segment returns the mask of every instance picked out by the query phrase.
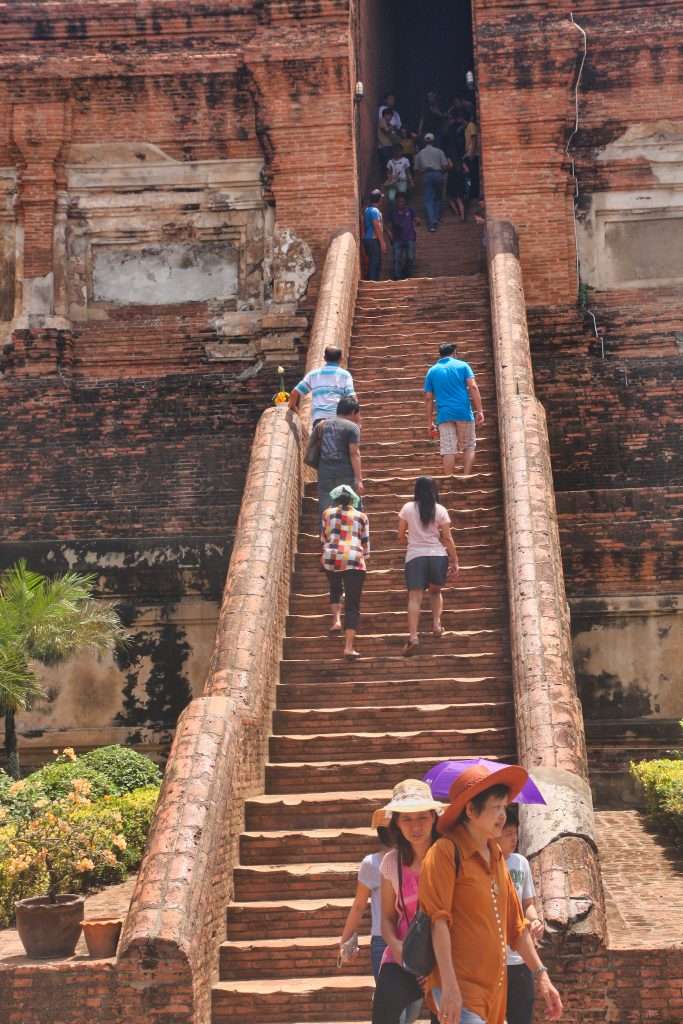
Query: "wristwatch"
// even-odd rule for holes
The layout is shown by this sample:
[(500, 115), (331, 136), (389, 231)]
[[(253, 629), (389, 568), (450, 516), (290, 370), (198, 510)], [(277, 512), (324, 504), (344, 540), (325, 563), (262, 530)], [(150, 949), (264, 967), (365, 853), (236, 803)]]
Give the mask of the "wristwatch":
[(548, 968), (542, 964), (532, 972), (534, 980), (537, 980), (543, 973), (548, 974)]

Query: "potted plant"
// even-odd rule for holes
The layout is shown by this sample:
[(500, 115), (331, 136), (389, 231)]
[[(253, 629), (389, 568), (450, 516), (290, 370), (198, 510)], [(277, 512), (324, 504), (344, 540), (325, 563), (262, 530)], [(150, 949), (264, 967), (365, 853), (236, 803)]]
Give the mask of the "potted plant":
[(7, 842), (9, 857), (7, 864), (11, 873), (31, 880), (33, 887), (43, 889), (43, 894), (19, 900), (15, 903), (17, 930), (28, 956), (33, 958), (66, 957), (73, 955), (80, 935), (84, 911), (84, 895), (68, 889), (86, 890), (89, 883), (117, 877), (121, 870), (120, 857), (126, 847), (126, 840), (120, 833), (121, 815), (113, 809), (93, 813), (88, 780), (75, 778), (68, 796), (54, 801), (39, 799), (33, 804), (32, 815)]

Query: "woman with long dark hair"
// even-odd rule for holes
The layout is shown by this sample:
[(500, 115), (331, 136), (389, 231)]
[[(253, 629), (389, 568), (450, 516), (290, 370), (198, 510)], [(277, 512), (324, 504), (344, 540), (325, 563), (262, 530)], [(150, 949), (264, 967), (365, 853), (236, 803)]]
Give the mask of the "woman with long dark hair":
[(424, 591), (428, 589), (432, 616), (432, 628), (434, 637), (440, 637), (443, 633), (441, 618), (443, 607), (442, 588), (446, 581), (454, 582), (459, 570), (457, 553), (451, 532), (451, 522), (447, 509), (440, 504), (437, 486), (434, 480), (428, 476), (417, 477), (414, 492), (414, 500), (405, 504), (399, 511), (398, 543), (407, 544), (405, 560), (405, 576), (408, 593), (408, 626), (409, 636), (403, 652), (406, 657), (416, 653), (419, 646), (418, 627)]
[(380, 870), (381, 880), (382, 933), (387, 946), (382, 959), (373, 1005), (372, 1024), (396, 1024), (407, 1019), (414, 1020), (422, 1000), (422, 990), (417, 977), (402, 966), (402, 952), (403, 940), (418, 909), (418, 892), (421, 867), (426, 853), (439, 836), (436, 827), (437, 816), (444, 806), (433, 799), (429, 785), (421, 780), (406, 779), (394, 788), (391, 800), (383, 810), (391, 814), (388, 830), (393, 848), (383, 859)]

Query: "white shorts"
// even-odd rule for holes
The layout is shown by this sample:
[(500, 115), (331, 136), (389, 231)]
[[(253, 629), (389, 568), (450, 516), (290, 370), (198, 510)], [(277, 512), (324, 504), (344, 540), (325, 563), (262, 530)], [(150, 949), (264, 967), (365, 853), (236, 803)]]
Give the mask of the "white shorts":
[(449, 421), (441, 423), (438, 427), (440, 440), (440, 454), (444, 456), (462, 454), (469, 451), (474, 451), (476, 447), (475, 421)]

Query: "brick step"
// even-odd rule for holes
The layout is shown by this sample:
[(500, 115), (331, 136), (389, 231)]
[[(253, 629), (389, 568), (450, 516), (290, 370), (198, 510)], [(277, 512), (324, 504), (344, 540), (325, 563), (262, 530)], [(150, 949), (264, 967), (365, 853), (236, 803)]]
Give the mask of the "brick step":
[[(499, 577), (495, 582), (474, 584), (470, 581), (468, 573), (460, 572), (454, 585), (448, 585), (442, 589), (446, 614), (450, 609), (466, 611), (471, 610), (484, 604), (507, 609), (507, 588), (505, 578)], [(407, 595), (403, 579), (401, 585), (392, 589), (388, 587), (374, 590), (366, 585), (363, 592), (362, 605), (363, 614), (374, 612), (398, 612), (406, 607)], [(290, 613), (294, 615), (309, 615), (323, 611), (329, 613), (327, 580), (321, 573), (317, 587), (305, 592), (292, 590), (290, 598)]]
[(273, 938), (340, 935), (352, 902), (351, 898), (328, 898), (319, 900), (311, 899), (233, 902), (227, 907), (227, 939), (232, 940), (246, 940), (266, 936)]
[[(418, 453), (413, 449), (417, 442), (401, 442), (392, 447), (386, 446), (380, 448), (376, 443), (363, 445), (362, 454), (363, 471), (364, 477), (376, 478), (380, 477), (393, 478), (413, 473), (417, 460), (422, 474), (437, 477), (441, 476), (443, 471), (438, 439), (425, 438), (424, 451)], [(487, 470), (492, 471), (497, 470), (500, 457), (497, 443), (480, 445), (477, 441), (476, 458), (476, 467), (478, 471)]]
[(270, 865), (279, 863), (294, 864), (353, 862), (358, 864), (363, 857), (377, 848), (377, 834), (369, 826), (369, 821), (367, 827), (359, 828), (290, 830), (282, 831), (243, 831), (240, 837), (240, 864), (245, 865)]
[[(443, 759), (443, 755), (420, 756), (420, 751), (415, 754), (394, 757), (381, 755), (373, 757), (369, 752), (368, 759), (349, 762), (348, 760), (312, 761), (292, 761), (266, 765), (266, 776), (268, 791), (272, 794), (291, 794), (320, 789), (327, 791), (339, 790), (348, 785), (352, 777), (354, 790), (390, 788), (403, 779), (421, 777), (439, 760)], [(498, 731), (475, 737), (467, 749), (450, 751), (447, 756), (480, 756), (504, 761), (515, 754), (514, 733)]]
[(480, 653), (457, 653), (451, 652), (440, 654), (419, 651), (413, 657), (405, 658), (398, 654), (387, 653), (376, 657), (362, 657), (352, 663), (343, 658), (328, 658), (322, 666), (303, 660), (282, 661), (280, 678), (283, 683), (307, 681), (317, 678), (323, 686), (340, 682), (362, 681), (369, 678), (387, 680), (392, 678), (398, 685), (402, 680), (412, 678), (417, 672), (427, 677), (468, 674), (488, 674), (492, 672), (508, 672), (510, 668), (509, 657), (496, 651)]
[(398, 686), (394, 680), (368, 680), (356, 682), (339, 682), (333, 687), (321, 686), (319, 677), (313, 677), (305, 683), (280, 683), (277, 688), (277, 714), (289, 710), (305, 710), (313, 708), (328, 708), (403, 707), (407, 702), (427, 704), (458, 702), (494, 702), (510, 699), (510, 677), (503, 674), (479, 676), (475, 675), (455, 677), (450, 675), (440, 678), (430, 678), (418, 677), (405, 680)]
[[(468, 523), (459, 530), (456, 523), (451, 529), (457, 546), (459, 563), (463, 568), (490, 564), (492, 560), (498, 561), (504, 549), (504, 537), (500, 531), (496, 531), (492, 523), (486, 524), (490, 529), (484, 531)], [(406, 547), (390, 546), (392, 538), (386, 537), (382, 529), (380, 544), (384, 541), (387, 546), (377, 547), (371, 546), (371, 552), (367, 559), (367, 572), (404, 567)], [(309, 570), (321, 568), (321, 551), (319, 546), (317, 552), (313, 546), (311, 550), (299, 550), (295, 556), (295, 573), (305, 573)]]
[[(479, 607), (472, 609), (457, 607), (445, 608), (441, 619), (443, 627), (448, 631), (465, 629), (475, 621), (478, 629), (506, 628), (508, 623), (505, 608), (499, 607)], [(286, 634), (288, 638), (307, 637), (327, 637), (331, 620), (329, 611), (325, 610), (322, 614), (300, 615), (289, 615), (286, 624)], [(365, 634), (397, 634), (406, 628), (406, 610), (387, 610), (368, 613), (363, 607), (362, 629)], [(419, 627), (420, 633), (428, 634), (432, 627), (431, 612), (425, 607), (420, 614)]]
[(234, 873), (236, 901), (241, 902), (304, 899), (350, 898), (354, 898), (358, 871), (358, 862), (343, 862), (341, 863), (265, 865), (238, 866)]
[[(219, 952), (219, 980), (246, 980), (253, 977), (266, 978), (286, 978), (293, 975), (298, 978), (315, 977), (337, 977), (347, 975), (370, 975), (370, 935), (361, 935), (359, 939), (360, 953), (351, 961), (337, 969), (337, 958), (339, 937), (312, 937), (225, 942), (221, 946)], [(364, 925), (369, 928), (369, 914), (365, 915)]]
[[(501, 525), (493, 520), (481, 523), (473, 521), (470, 515), (451, 525), (455, 541), (461, 554), (467, 551), (473, 552), (494, 545), (502, 544), (504, 539)], [(382, 523), (382, 517), (388, 518), (391, 525), (383, 523), (378, 537), (372, 537), (372, 557), (380, 551), (398, 551), (403, 559), (405, 555), (405, 548), (400, 547), (398, 541), (397, 516), (391, 521), (391, 513), (374, 513), (370, 523)], [(300, 532), (298, 540), (298, 554), (315, 554), (320, 558), (321, 544), (318, 532)], [(317, 527), (317, 518), (313, 519), (310, 507), (307, 512), (311, 527)]]
[[(450, 631), (438, 638), (429, 633), (420, 636), (420, 655), (442, 654), (446, 656), (453, 651), (459, 654), (502, 653), (509, 645), (507, 629)], [(306, 660), (326, 666), (329, 659), (340, 658), (343, 641), (340, 637), (307, 638), (305, 637), (285, 638), (284, 645), (284, 660)], [(365, 628), (361, 628), (358, 649), (364, 658), (401, 655), (406, 640), (407, 626), (401, 632), (394, 634), (371, 634)]]
[(369, 1021), (372, 1001), (375, 986), (371, 976), (349, 976), (330, 978), (298, 978), (273, 981), (220, 981), (212, 987), (212, 1024), (253, 1024), (254, 1019), (266, 1024), (281, 1024), (315, 1022)]
[(363, 789), (358, 792), (350, 781), (345, 790), (321, 790), (317, 785), (314, 790), (283, 794), (266, 794), (248, 799), (245, 803), (245, 815), (246, 829), (251, 832), (264, 831), (290, 831), (298, 829), (307, 830), (313, 822), (316, 829), (364, 828), (368, 826), (373, 812), (390, 799), (392, 789)]
[[(385, 416), (390, 415), (397, 420), (407, 420), (416, 415), (421, 415), (424, 420), (424, 394), (421, 388), (417, 386), (400, 388), (388, 388), (379, 393), (373, 390), (360, 388), (356, 393), (363, 408), (363, 420), (367, 419), (365, 409), (370, 406), (376, 410), (382, 410)], [(493, 383), (485, 380), (479, 387), (484, 409), (495, 401), (495, 388)]]
[(306, 736), (271, 736), (269, 743), (269, 759), (274, 762), (289, 762), (303, 757), (309, 762), (358, 760), (362, 758), (399, 758), (409, 744), (412, 756), (431, 757), (438, 760), (456, 756), (476, 756), (483, 746), (491, 747), (499, 743), (510, 746), (513, 728), (503, 726), (498, 728), (493, 727), (467, 728), (442, 730), (404, 731), (373, 733), (347, 733)]
[(413, 728), (429, 729), (507, 725), (513, 723), (513, 710), (510, 702), (488, 701), (416, 705), (411, 702), (398, 706), (365, 706), (361, 713), (357, 707), (329, 709), (300, 709), (276, 710), (273, 717), (273, 731), (275, 735), (291, 734), (302, 735), (346, 732), (355, 726), (364, 732), (384, 730), (401, 729), (408, 721)]
[[(386, 415), (371, 405), (363, 408), (362, 415), (362, 452), (369, 451), (372, 446), (388, 441), (392, 443), (427, 440), (424, 411), (417, 419), (401, 420), (394, 416)], [(486, 409), (486, 422), (484, 427), (478, 428), (478, 443), (490, 439), (492, 444), (497, 444), (497, 417), (494, 408)], [(415, 466), (415, 475), (418, 475), (419, 467)]]
[[(475, 472), (469, 477), (436, 478), (440, 503), (452, 514), (462, 513), (470, 516), (477, 512), (481, 517), (500, 517), (499, 523), (502, 527), (503, 497), (498, 470), (483, 470), (475, 465)], [(367, 476), (364, 480), (366, 492), (363, 497), (364, 509), (369, 513), (399, 511), (403, 504), (413, 500), (416, 475), (395, 475), (389, 476)], [(317, 483), (307, 484), (302, 506), (303, 521), (302, 530), (306, 531), (306, 515), (318, 514), (318, 490)]]
[[(501, 543), (496, 550), (492, 545), (488, 552), (487, 560), (468, 565), (460, 562), (458, 580), (472, 586), (489, 584), (493, 584), (500, 575), (505, 572), (505, 553)], [(403, 561), (396, 560), (394, 568), (373, 569), (372, 555), (368, 560), (363, 595), (370, 591), (395, 591), (405, 586), (404, 569)], [(309, 567), (297, 572), (292, 582), (295, 593), (325, 593), (327, 580), (320, 565), (312, 563)]]

